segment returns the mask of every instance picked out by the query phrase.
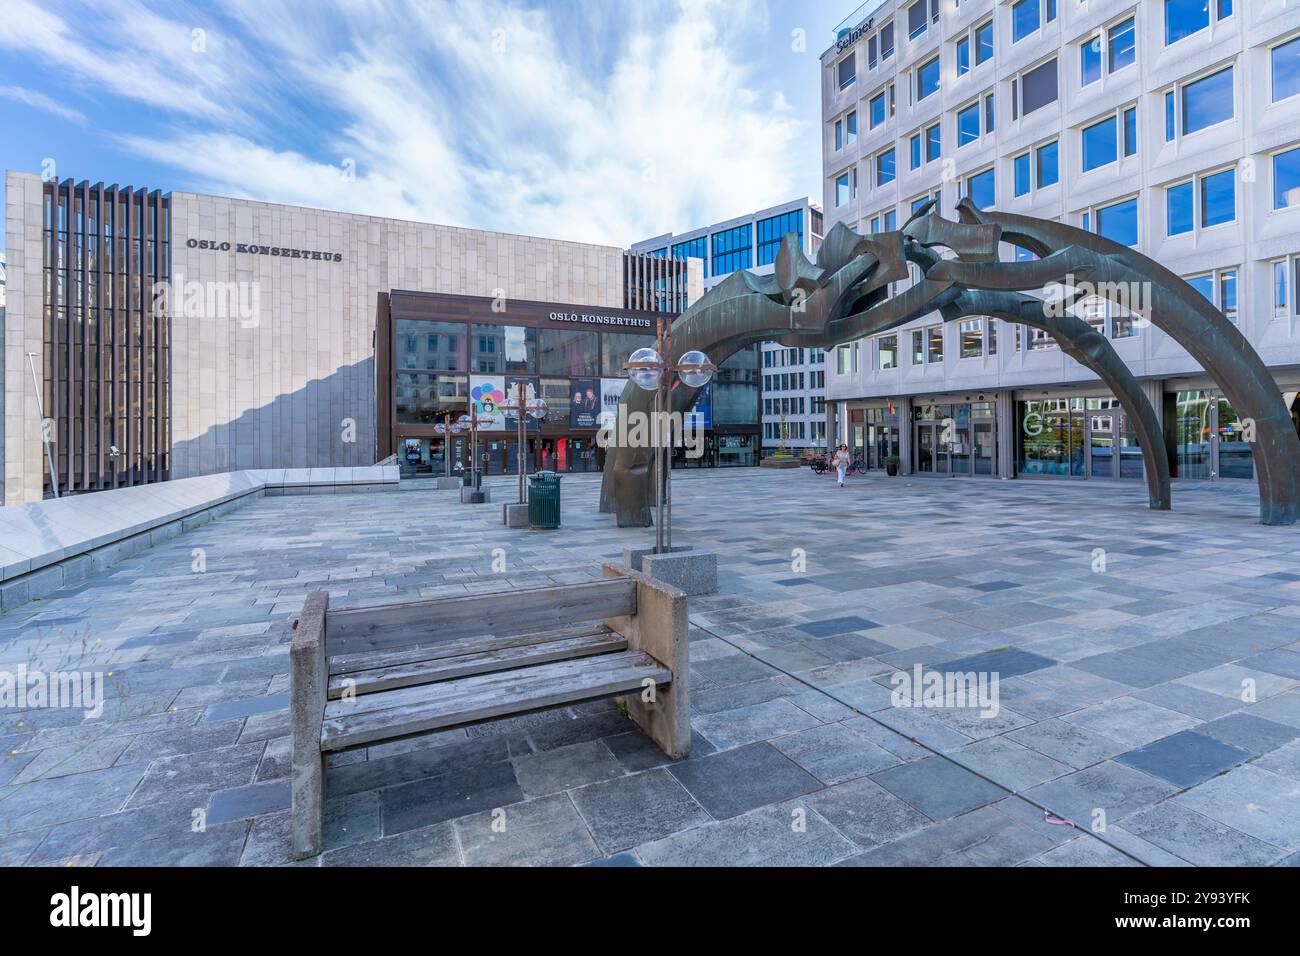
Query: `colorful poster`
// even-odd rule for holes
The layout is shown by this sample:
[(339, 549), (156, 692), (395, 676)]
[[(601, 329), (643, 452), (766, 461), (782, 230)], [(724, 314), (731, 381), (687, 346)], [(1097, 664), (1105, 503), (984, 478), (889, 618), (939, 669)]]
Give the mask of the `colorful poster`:
[(570, 427), (580, 429), (594, 429), (600, 426), (600, 416), (602, 408), (602, 389), (600, 380), (595, 378), (575, 378), (570, 380)]
[(602, 378), (600, 382), (601, 386), (601, 410), (598, 424), (602, 427), (614, 427), (617, 423), (618, 409), (625, 388), (628, 384), (629, 379), (619, 378)]
[(501, 431), (505, 429), (504, 414), (499, 406), (505, 397), (505, 381), (503, 376), (490, 376), (470, 375), (470, 399), (477, 414), (477, 426), (480, 431)]
[[(506, 404), (514, 404), (519, 399), (517, 385), (521, 382), (525, 384), (524, 397), (525, 406), (530, 402), (540, 397), (540, 379), (532, 377), (516, 376), (506, 376), (505, 381)], [(517, 412), (513, 409), (504, 410), (504, 429), (516, 434), (518, 430)], [(532, 432), (540, 431), (542, 421), (529, 415), (526, 420), (526, 430)]]

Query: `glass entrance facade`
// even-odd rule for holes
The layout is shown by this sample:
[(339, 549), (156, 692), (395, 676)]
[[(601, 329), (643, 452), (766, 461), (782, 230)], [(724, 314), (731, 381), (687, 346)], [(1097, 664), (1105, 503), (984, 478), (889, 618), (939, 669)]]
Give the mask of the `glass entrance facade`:
[(1133, 425), (1115, 397), (1087, 396), (1017, 402), (1017, 471), (1020, 475), (1085, 479), (1144, 479), (1145, 470), (1142, 454)]
[(1169, 394), (1166, 398), (1166, 425), (1167, 439), (1172, 449), (1172, 475), (1176, 478), (1254, 480), (1255, 474), (1248, 428), (1226, 397), (1213, 391), (1189, 390)]
[[(546, 419), (528, 424), (525, 450), (528, 470), (555, 470), (568, 473), (602, 470), (605, 451), (596, 444), (599, 427), (618, 405), (626, 380), (623, 364), (635, 349), (654, 344), (656, 313), (512, 301), (505, 313), (495, 309), (493, 299), (394, 291), (381, 304), (376, 323), (379, 336), (377, 402), (380, 418), (380, 456), (395, 453), (406, 476), (444, 476), (448, 463), (438, 428), (468, 413), (472, 402), (488, 420), (478, 433), (477, 466), (489, 475), (516, 473), (521, 455), (515, 419), (490, 416), (490, 410), (513, 393), (518, 382), (547, 403)], [(675, 456), (676, 467), (756, 466), (761, 422), (759, 345), (740, 350), (721, 363), (713, 381), (699, 396), (693, 409), (705, 433), (701, 456), (687, 458), (683, 448)], [(470, 436), (466, 433), (452, 440), (451, 474), (469, 468)]]
[(997, 434), (995, 404), (991, 402), (969, 402), (965, 403), (928, 403), (917, 406), (913, 412), (913, 469), (914, 473), (964, 477), (992, 477), (997, 475)]

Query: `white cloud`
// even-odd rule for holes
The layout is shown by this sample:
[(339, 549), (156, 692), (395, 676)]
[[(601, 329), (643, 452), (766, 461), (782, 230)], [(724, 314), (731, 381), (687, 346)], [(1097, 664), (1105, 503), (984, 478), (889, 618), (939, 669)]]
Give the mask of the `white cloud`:
[(70, 121), (83, 124), (87, 121), (85, 115), (78, 111), (59, 103), (42, 93), (19, 86), (5, 86), (0, 88), (0, 97), (22, 103), (41, 111), (55, 115)]
[[(104, 82), (132, 54), (115, 44), (137, 35), (170, 47), (159, 68), (174, 71), (169, 90), (156, 89), (156, 75), (112, 80), (111, 92), (159, 108), (171, 129), (123, 138), (128, 148), (187, 172), (200, 189), (267, 200), (620, 245), (662, 232), (678, 231), (789, 199), (809, 171), (796, 169), (800, 135), (818, 135), (816, 118), (796, 118), (760, 64), (747, 59), (746, 42), (767, 24), (762, 0), (688, 0), (620, 2), (620, 18), (609, 14), (609, 0), (523, 7), (507, 0), (469, 0), (340, 2), (335, 8), (260, 0), (226, 9), (238, 31), (214, 25), (207, 33), (208, 51), (198, 60), (173, 48), (193, 20), (167, 18), (133, 3), (122, 13), (107, 5), (99, 12), (116, 20), (105, 46), (93, 48), (54, 15), (35, 16), (24, 41), (59, 65)], [(356, 164), (355, 180), (344, 180), (337, 165), (351, 158)], [(131, 34), (132, 18), (138, 15), (149, 25)]]

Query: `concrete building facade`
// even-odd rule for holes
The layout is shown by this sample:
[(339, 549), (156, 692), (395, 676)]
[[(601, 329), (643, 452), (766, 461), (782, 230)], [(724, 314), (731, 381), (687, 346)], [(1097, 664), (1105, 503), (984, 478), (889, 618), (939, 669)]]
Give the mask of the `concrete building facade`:
[[(489, 298), (508, 311), (510, 302), (551, 303), (559, 312), (571, 307), (622, 309), (637, 294), (623, 249), (181, 192), (165, 193), (83, 182), (46, 183), (37, 175), (7, 171), (5, 181), (8, 300), (4, 324), (4, 503), (32, 502), (51, 492), (44, 439), (49, 437), (62, 491), (77, 491), (241, 469), (363, 466), (376, 462), (376, 312), (379, 295), (397, 289)], [(28, 368), (28, 352), (45, 375), (45, 394), (38, 400)], [(663, 273), (647, 273), (663, 288)]]
[[(1300, 7), (1279, 0), (872, 0), (851, 13), (822, 57), (823, 146), (827, 227), (841, 221), (864, 233), (898, 229), (924, 200), (935, 196), (947, 216), (964, 195), (982, 206), (1069, 223), (1133, 246), (1191, 282), (1236, 323), (1271, 368), (1294, 417), (1300, 369)], [(1140, 453), (1117, 401), (1094, 376), (1044, 338), (1018, 326), (987, 318), (946, 325), (934, 314), (888, 334), (849, 343), (828, 357), (827, 388), (837, 435), (865, 452), (872, 467), (897, 454), (903, 472), (999, 477), (1142, 478)], [(1148, 392), (1161, 417), (1176, 477), (1253, 479), (1253, 464), (1238, 415), (1178, 343), (1126, 309), (1091, 300), (1080, 314), (1106, 334)], [(1003, 259), (1029, 258), (1029, 253), (1004, 244)]]
[[(668, 233), (632, 244), (634, 252), (701, 261), (706, 291), (741, 267), (758, 275), (772, 274), (781, 239), (791, 231), (798, 235), (806, 256), (814, 259), (823, 235), (823, 212), (817, 203), (804, 198), (680, 233)], [(782, 443), (790, 451), (825, 448), (826, 420), (824, 409), (824, 357), (820, 349), (788, 349), (769, 342), (762, 346), (762, 449), (764, 456), (775, 452)]]

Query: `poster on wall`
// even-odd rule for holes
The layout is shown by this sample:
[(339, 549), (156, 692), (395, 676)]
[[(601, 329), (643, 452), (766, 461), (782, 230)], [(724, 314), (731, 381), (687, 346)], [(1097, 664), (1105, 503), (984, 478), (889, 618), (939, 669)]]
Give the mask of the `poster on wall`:
[(602, 427), (617, 426), (618, 407), (622, 398), (623, 392), (629, 380), (622, 378), (602, 378), (600, 382), (601, 388), (601, 410), (598, 425)]
[[(505, 394), (507, 404), (512, 404), (518, 399), (517, 386), (521, 381), (525, 386), (524, 400), (525, 405), (541, 396), (539, 378), (523, 376), (505, 376)], [(508, 431), (517, 432), (518, 428), (517, 412), (512, 409), (503, 411), (504, 428)], [(531, 416), (526, 416), (526, 430), (530, 432), (540, 431), (542, 421)]]
[(575, 378), (570, 380), (571, 399), (570, 404), (570, 428), (593, 429), (600, 427), (600, 416), (602, 409), (602, 393), (601, 380), (594, 378)]
[(712, 405), (713, 385), (712, 381), (700, 389), (691, 408), (684, 417), (683, 426), (687, 428), (712, 429)]
[(479, 431), (501, 431), (505, 429), (504, 414), (499, 406), (505, 397), (505, 380), (503, 376), (479, 375), (470, 375), (470, 399), (477, 413), (478, 427)]

